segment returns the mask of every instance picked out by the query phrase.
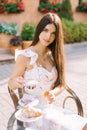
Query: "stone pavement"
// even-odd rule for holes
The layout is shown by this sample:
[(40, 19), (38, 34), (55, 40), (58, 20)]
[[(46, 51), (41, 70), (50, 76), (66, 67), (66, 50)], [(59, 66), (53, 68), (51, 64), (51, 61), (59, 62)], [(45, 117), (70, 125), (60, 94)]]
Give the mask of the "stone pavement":
[[(87, 117), (87, 42), (82, 42), (84, 43), (77, 43), (73, 44), (65, 45), (65, 49), (66, 63), (66, 81), (69, 86), (74, 90), (79, 97), (82, 103), (84, 110), (84, 116)], [(0, 130), (6, 130), (7, 122), (10, 116), (14, 110), (14, 107), (7, 90), (7, 83), (10, 75), (12, 71), (14, 66), (14, 62), (6, 62), (2, 63), (1, 61), (0, 66)], [(72, 105), (71, 100), (69, 103), (69, 108), (73, 107), (70, 105)], [(62, 98), (60, 96), (60, 100), (57, 101), (61, 103)], [(4, 56), (0, 54), (0, 57), (6, 58), (6, 54), (5, 57), (2, 57)], [(63, 98), (63, 94), (61, 94), (62, 96)]]

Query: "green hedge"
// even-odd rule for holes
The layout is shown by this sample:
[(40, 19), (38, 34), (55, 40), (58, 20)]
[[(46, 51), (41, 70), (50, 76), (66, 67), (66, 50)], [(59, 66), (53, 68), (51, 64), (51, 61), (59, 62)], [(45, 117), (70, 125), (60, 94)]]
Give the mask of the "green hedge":
[(63, 25), (64, 37), (65, 43), (71, 43), (85, 41), (87, 40), (87, 23), (74, 23), (76, 22), (65, 20), (67, 19), (62, 19)]

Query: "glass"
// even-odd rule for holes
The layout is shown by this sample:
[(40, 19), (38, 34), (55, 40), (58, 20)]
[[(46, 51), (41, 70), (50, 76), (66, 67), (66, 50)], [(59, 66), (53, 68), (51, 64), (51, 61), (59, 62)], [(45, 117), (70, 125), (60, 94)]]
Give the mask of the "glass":
[(36, 80), (26, 80), (25, 83), (25, 92), (30, 93), (30, 91), (34, 91), (38, 83)]

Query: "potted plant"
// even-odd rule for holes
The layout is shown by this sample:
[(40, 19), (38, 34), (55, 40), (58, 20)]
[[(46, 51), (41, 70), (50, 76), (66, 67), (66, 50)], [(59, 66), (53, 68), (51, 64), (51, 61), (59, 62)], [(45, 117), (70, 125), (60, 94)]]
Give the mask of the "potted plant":
[(10, 48), (9, 43), (10, 39), (13, 38), (14, 34), (15, 36), (18, 30), (18, 25), (15, 23), (14, 23), (0, 22), (0, 47), (3, 48)]
[(10, 41), (10, 46), (11, 52), (14, 56), (15, 54), (15, 49), (22, 49), (22, 40), (20, 36), (14, 36)]
[(27, 48), (31, 45), (33, 37), (34, 37), (35, 30), (35, 26), (33, 24), (25, 23), (24, 22), (21, 33), (20, 35), (23, 41), (23, 49)]

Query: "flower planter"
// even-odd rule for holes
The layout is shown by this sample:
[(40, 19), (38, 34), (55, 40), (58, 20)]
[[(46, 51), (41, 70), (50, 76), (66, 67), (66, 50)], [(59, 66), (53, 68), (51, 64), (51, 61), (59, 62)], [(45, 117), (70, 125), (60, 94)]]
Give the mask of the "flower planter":
[(4, 33), (0, 33), (0, 48), (10, 48), (9, 40), (10, 42), (10, 39), (14, 36), (12, 35), (8, 35)]
[(21, 0), (20, 2), (16, 1), (11, 1), (13, 2), (9, 1), (6, 1), (0, 2), (0, 13), (7, 13), (5, 14), (14, 13), (19, 13), (24, 11), (24, 2)]
[(19, 46), (10, 46), (10, 48), (12, 55), (15, 55), (15, 50), (17, 49), (22, 50), (22, 46), (21, 45)]
[(23, 41), (22, 45), (23, 47), (23, 49), (25, 49), (29, 47), (32, 43), (32, 41)]

